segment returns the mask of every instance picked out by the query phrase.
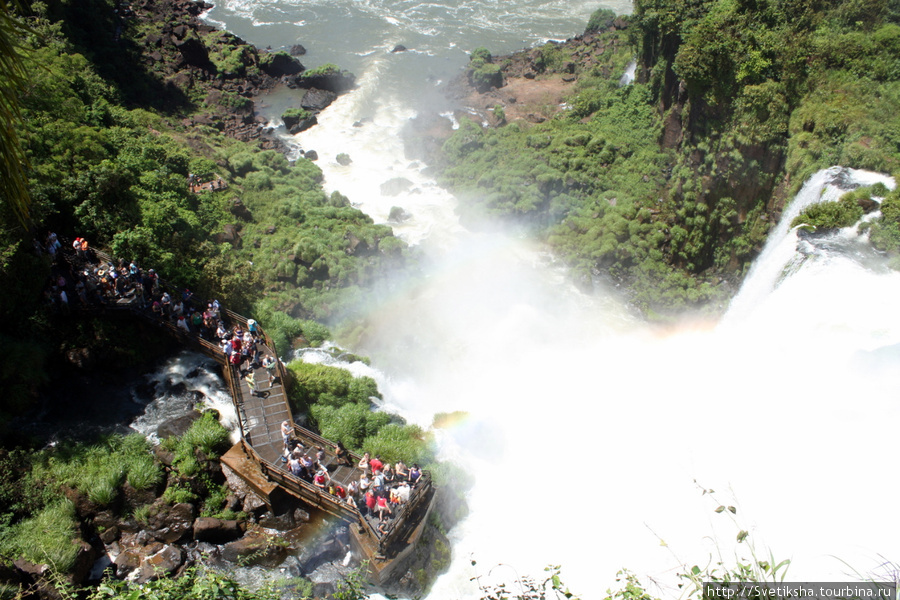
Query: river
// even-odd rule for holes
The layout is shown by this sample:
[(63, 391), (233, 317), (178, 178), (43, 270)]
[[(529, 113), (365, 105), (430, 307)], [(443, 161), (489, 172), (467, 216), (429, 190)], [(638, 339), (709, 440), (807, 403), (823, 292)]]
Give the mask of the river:
[[(358, 74), (360, 86), (323, 112), (318, 126), (297, 136), (296, 144), (318, 152), (328, 188), (339, 190), (380, 223), (395, 204), (413, 216), (394, 231), (426, 252), (426, 280), (399, 280), (366, 309), (367, 332), (351, 350), (369, 355), (389, 409), (427, 427), (437, 412), (466, 411), (453, 428), (439, 432), (442, 456), (470, 470), (477, 480), (469, 495), (471, 515), (451, 533), (455, 556), (450, 571), (437, 581), (431, 598), (477, 598), (477, 577), (539, 575), (545, 565), (560, 564), (569, 588), (587, 598), (603, 598), (621, 568), (633, 569), (659, 596), (678, 597), (678, 568), (746, 558), (750, 541), (764, 558), (792, 559), (791, 580), (840, 580), (875, 571), (900, 554), (893, 500), (899, 487), (890, 470), (900, 368), (900, 323), (895, 306), (900, 294), (900, 274), (886, 270), (850, 230), (814, 244), (778, 230), (724, 319), (659, 327), (646, 324), (620, 300), (616, 290), (598, 283), (590, 294), (573, 287), (551, 256), (512, 234), (469, 232), (457, 223), (454, 198), (436, 185), (425, 165), (404, 158), (399, 131), (424, 102), (442, 108), (438, 87), (466, 63), (466, 51), (484, 45), (497, 54), (581, 32), (596, 2), (474, 0), (443, 3), (387, 0), (224, 0), (205, 17), (260, 47), (285, 48), (300, 42), (310, 51), (300, 59), (308, 68), (332, 61)], [(410, 179), (414, 189), (395, 197), (381, 197), (378, 186), (394, 176)], [(804, 193), (813, 199), (833, 173), (821, 173)], [(290, 100), (273, 95), (267, 108), (273, 118)], [(334, 158), (343, 151), (354, 161), (343, 167)], [(713, 512), (719, 504), (734, 506), (737, 514)], [(734, 543), (742, 529), (750, 533), (747, 543)], [(620, 2), (610, 7), (627, 12), (630, 3)], [(397, 43), (410, 50), (391, 53)]]

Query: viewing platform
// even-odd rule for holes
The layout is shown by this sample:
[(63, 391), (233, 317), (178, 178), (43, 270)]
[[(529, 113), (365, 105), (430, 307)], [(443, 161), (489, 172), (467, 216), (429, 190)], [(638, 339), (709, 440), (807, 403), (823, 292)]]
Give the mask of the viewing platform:
[[(429, 472), (424, 471), (412, 490), (409, 501), (392, 507), (393, 515), (386, 527), (380, 530), (377, 517), (371, 514), (364, 515), (355, 504), (294, 475), (282, 460), (284, 445), (280, 424), (286, 421), (292, 425), (292, 437), (313, 455), (318, 448), (324, 449), (324, 457), (319, 463), (327, 469), (330, 479), (329, 486), (340, 486), (346, 491), (351, 481), (359, 480), (362, 470), (357, 466), (362, 457), (351, 452), (342, 465), (335, 454), (336, 444), (294, 423), (287, 392), (290, 382), (290, 374), (279, 359), (272, 340), (262, 328), (257, 328), (258, 348), (261, 354), (275, 358), (274, 371), (252, 365), (242, 372), (239, 367), (231, 364), (220, 346), (194, 331), (186, 331), (167, 317), (155, 314), (148, 303), (137, 295), (127, 293), (118, 298), (110, 297), (86, 306), (70, 303), (79, 310), (96, 314), (116, 313), (136, 317), (176, 338), (186, 346), (207, 355), (220, 365), (238, 416), (241, 440), (221, 457), (222, 464), (243, 480), (271, 509), (276, 510), (295, 499), (348, 523), (353, 550), (368, 562), (370, 574), (376, 582), (385, 581), (412, 551), (422, 532), (428, 515), (434, 504), (435, 489)], [(231, 328), (236, 325), (245, 331), (249, 326), (248, 319), (222, 307), (219, 318)], [(159, 279), (159, 293), (166, 291), (174, 298), (182, 294), (173, 286)], [(116, 265), (115, 260), (103, 252), (92, 250), (99, 263)], [(64, 255), (64, 259), (81, 273), (86, 265), (76, 265), (74, 257)], [(257, 389), (251, 390), (246, 378), (249, 371), (253, 373)]]

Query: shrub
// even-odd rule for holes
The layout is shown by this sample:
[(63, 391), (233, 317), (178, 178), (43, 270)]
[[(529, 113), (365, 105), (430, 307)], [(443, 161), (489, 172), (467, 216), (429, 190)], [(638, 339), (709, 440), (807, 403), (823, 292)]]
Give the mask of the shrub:
[(219, 422), (214, 412), (208, 411), (203, 414), (200, 419), (196, 420), (180, 440), (177, 454), (189, 456), (193, 455), (195, 449), (199, 449), (208, 457), (217, 457), (230, 446), (230, 433)]
[(585, 33), (593, 33), (611, 27), (616, 17), (615, 12), (609, 9), (601, 8), (593, 12), (590, 17), (586, 26)]
[[(863, 215), (863, 210), (856, 201), (861, 194), (857, 190), (843, 195), (838, 202), (823, 202), (811, 205), (805, 209), (792, 221), (791, 226), (795, 227), (799, 225), (810, 225), (819, 229), (833, 229), (847, 227), (857, 222)], [(868, 197), (868, 192), (863, 190), (862, 195)]]
[(413, 425), (403, 425), (392, 423), (383, 427), (374, 435), (366, 438), (361, 446), (373, 455), (379, 455), (386, 462), (392, 463), (402, 460), (408, 464), (417, 463), (423, 464), (429, 453), (429, 439), (420, 427)]

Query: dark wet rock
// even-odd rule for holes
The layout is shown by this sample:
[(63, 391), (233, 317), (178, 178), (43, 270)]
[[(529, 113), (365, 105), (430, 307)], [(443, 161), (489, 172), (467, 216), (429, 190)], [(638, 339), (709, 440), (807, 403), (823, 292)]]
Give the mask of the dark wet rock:
[(289, 54), (293, 56), (301, 56), (306, 54), (306, 49), (303, 45), (299, 44), (295, 44), (290, 47)]
[(309, 150), (304, 153), (304, 157), (310, 161), (314, 161), (318, 160), (319, 156), (315, 150)]
[(401, 44), (397, 44), (391, 51), (392, 53), (396, 53), (406, 51), (407, 49), (408, 48)]
[(157, 436), (161, 439), (174, 436), (179, 437), (185, 433), (191, 426), (201, 416), (199, 412), (193, 411), (186, 415), (166, 421), (157, 427)]
[(243, 532), (238, 522), (234, 520), (225, 520), (208, 517), (198, 517), (193, 524), (193, 536), (195, 540), (215, 544), (223, 544), (240, 538)]
[(313, 73), (307, 72), (300, 75), (296, 81), (297, 86), (309, 89), (312, 88), (331, 91), (338, 93), (350, 90), (354, 88), (356, 84), (356, 76), (349, 72), (332, 69), (319, 73)]
[(260, 68), (267, 74), (273, 77), (282, 77), (286, 75), (295, 75), (304, 71), (304, 66), (291, 55), (284, 52), (275, 52), (277, 53), (264, 54), (260, 60)]
[(86, 348), (75, 348), (66, 352), (66, 358), (68, 362), (77, 368), (84, 371), (90, 371), (97, 365), (97, 358), (90, 348), (84, 347)]
[(185, 503), (179, 503), (172, 507), (168, 507), (164, 502), (159, 501), (154, 505), (156, 510), (151, 512), (148, 527), (148, 532), (157, 539), (166, 543), (175, 543), (187, 538), (192, 534), (195, 515), (195, 509), (193, 505)]
[(138, 574), (133, 581), (138, 585), (173, 574), (182, 564), (184, 559), (184, 555), (181, 549), (172, 545), (166, 545), (151, 555), (143, 557), (138, 568)]
[(866, 215), (877, 210), (880, 208), (880, 204), (876, 201), (868, 197), (865, 197), (857, 199), (857, 203), (863, 210)]
[(234, 249), (239, 249), (242, 247), (243, 241), (240, 233), (241, 225), (237, 224), (226, 224), (224, 227), (224, 232), (216, 235), (216, 239), (217, 243), (230, 243)]
[(337, 93), (328, 90), (316, 89), (308, 89), (300, 102), (300, 106), (306, 110), (319, 111), (326, 109), (338, 97)]
[(295, 524), (292, 512), (288, 512), (281, 515), (275, 515), (270, 512), (268, 512), (258, 519), (258, 523), (261, 527), (282, 531), (286, 531), (294, 528)]
[(215, 68), (210, 61), (207, 49), (199, 37), (188, 37), (187, 39), (176, 41), (175, 45), (178, 50), (187, 64), (193, 66), (206, 70), (214, 70)]
[(303, 576), (306, 576), (320, 568), (323, 565), (337, 560), (341, 560), (346, 554), (347, 548), (336, 536), (330, 536), (322, 542), (315, 544), (309, 544), (301, 548), (297, 556), (297, 559)]
[(287, 545), (277, 536), (266, 532), (260, 529), (249, 530), (242, 538), (224, 545), (221, 557), (229, 562), (250, 565), (259, 564), (265, 566), (276, 566), (283, 561), (287, 553)]

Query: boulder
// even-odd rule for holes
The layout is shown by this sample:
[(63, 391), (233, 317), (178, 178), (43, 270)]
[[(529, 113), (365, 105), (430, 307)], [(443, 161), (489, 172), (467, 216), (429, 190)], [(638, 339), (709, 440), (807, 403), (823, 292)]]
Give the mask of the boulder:
[(318, 160), (319, 156), (315, 150), (309, 150), (304, 153), (304, 156), (307, 160), (314, 161)]
[(182, 564), (184, 559), (183, 553), (178, 547), (171, 545), (166, 545), (153, 554), (144, 557), (134, 576), (134, 583), (141, 584), (173, 574)]
[(392, 206), (389, 212), (388, 221), (394, 223), (399, 223), (409, 219), (412, 216), (402, 208), (397, 206)]
[(178, 437), (182, 436), (201, 415), (196, 411), (192, 411), (188, 414), (174, 418), (164, 422), (159, 425), (156, 432), (157, 436), (161, 439), (174, 436)]
[(230, 243), (234, 249), (239, 249), (242, 247), (242, 239), (239, 232), (240, 230), (240, 225), (232, 224), (228, 224), (224, 226), (224, 232), (216, 235), (216, 239), (217, 243)]
[(317, 72), (309, 74), (305, 73), (301, 74), (295, 83), (300, 87), (309, 89), (314, 88), (322, 90), (326, 90), (338, 93), (349, 90), (354, 88), (356, 84), (356, 77), (351, 72), (334, 69), (330, 69), (323, 72)]
[(301, 56), (306, 54), (306, 50), (304, 46), (300, 44), (295, 44), (290, 47), (289, 54), (292, 56)]
[(380, 189), (382, 196), (396, 196), (408, 190), (413, 186), (412, 182), (405, 178), (397, 177), (398, 178), (393, 178), (381, 184)]
[(300, 102), (300, 106), (306, 110), (317, 111), (321, 111), (330, 105), (337, 97), (337, 93), (331, 91), (312, 88), (306, 91)]
[(160, 541), (172, 544), (192, 535), (195, 510), (193, 505), (185, 503), (180, 503), (166, 510), (163, 504), (157, 504), (161, 509), (151, 519), (151, 534)]
[(183, 40), (175, 40), (175, 45), (178, 50), (187, 64), (207, 70), (213, 70), (214, 68), (209, 58), (208, 51), (202, 41), (197, 36), (190, 36)]
[(397, 44), (391, 51), (392, 53), (396, 53), (406, 51), (407, 49), (408, 48), (401, 44)]
[(248, 222), (254, 220), (251, 211), (244, 204), (240, 198), (234, 198), (229, 211), (235, 216), (240, 219)]
[(241, 537), (243, 532), (239, 524), (236, 520), (225, 520), (209, 517), (198, 517), (193, 524), (193, 536), (195, 540), (215, 544), (221, 544), (233, 541)]
[(267, 74), (273, 77), (281, 77), (287, 75), (295, 75), (304, 71), (304, 66), (289, 54), (284, 52), (277, 52), (272, 54), (264, 55), (260, 61), (260, 68)]
[(877, 210), (880, 208), (880, 204), (876, 201), (869, 197), (865, 197), (857, 199), (857, 203), (863, 210), (866, 215)]
[(223, 559), (244, 565), (260, 564), (264, 566), (276, 566), (283, 561), (287, 553), (287, 545), (278, 537), (259, 529), (249, 530), (242, 538), (224, 545), (222, 553)]

